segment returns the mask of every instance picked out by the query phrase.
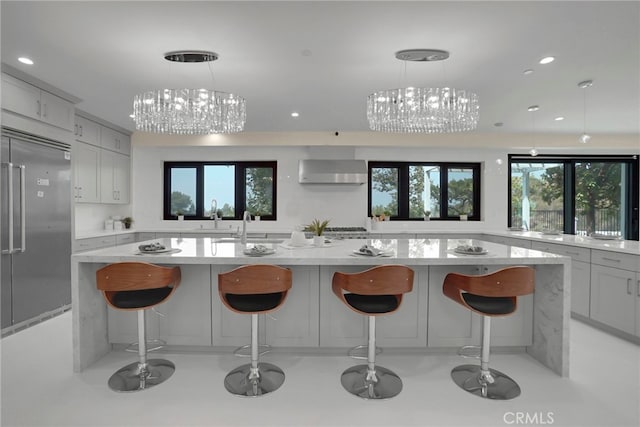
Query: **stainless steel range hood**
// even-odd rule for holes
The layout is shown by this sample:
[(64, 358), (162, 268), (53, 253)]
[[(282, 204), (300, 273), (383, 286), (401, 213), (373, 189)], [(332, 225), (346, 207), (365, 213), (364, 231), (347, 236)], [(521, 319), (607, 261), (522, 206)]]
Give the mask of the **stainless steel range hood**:
[(367, 166), (365, 160), (356, 160), (352, 159), (348, 160), (322, 159), (308, 159), (299, 161), (299, 183), (304, 184), (348, 184), (361, 185), (367, 183)]

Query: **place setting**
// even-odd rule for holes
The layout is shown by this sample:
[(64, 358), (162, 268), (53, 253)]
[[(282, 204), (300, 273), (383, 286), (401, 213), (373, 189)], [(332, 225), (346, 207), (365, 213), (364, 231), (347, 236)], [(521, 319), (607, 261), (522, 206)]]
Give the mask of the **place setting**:
[(266, 246), (266, 245), (257, 244), (249, 247), (246, 247), (243, 251), (244, 255), (252, 257), (258, 257), (270, 255), (277, 253), (275, 248)]
[(154, 243), (139, 245), (137, 255), (142, 255), (163, 254), (176, 253), (181, 252), (181, 249), (177, 248), (166, 247), (160, 243), (154, 241)]
[(374, 257), (391, 257), (395, 255), (394, 250), (383, 250), (379, 249), (367, 244), (366, 244), (355, 250), (354, 249), (351, 255), (353, 256)]
[(473, 245), (459, 245), (450, 251), (456, 254), (463, 255), (480, 256), (488, 254), (488, 250), (481, 246)]

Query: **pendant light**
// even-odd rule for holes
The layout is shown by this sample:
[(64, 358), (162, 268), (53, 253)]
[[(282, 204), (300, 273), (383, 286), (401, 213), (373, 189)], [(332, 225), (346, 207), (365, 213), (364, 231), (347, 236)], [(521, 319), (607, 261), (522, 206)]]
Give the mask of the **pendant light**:
[(579, 83), (578, 86), (579, 88), (583, 89), (583, 134), (579, 138), (580, 143), (586, 144), (590, 141), (591, 137), (590, 135), (586, 133), (586, 89), (590, 88), (593, 84), (593, 80), (586, 80)]
[(539, 153), (535, 145), (535, 112), (539, 110), (540, 107), (537, 105), (532, 105), (527, 108), (527, 112), (528, 111), (532, 113), (532, 138), (533, 142), (532, 147), (529, 151), (529, 154), (533, 157), (537, 156)]

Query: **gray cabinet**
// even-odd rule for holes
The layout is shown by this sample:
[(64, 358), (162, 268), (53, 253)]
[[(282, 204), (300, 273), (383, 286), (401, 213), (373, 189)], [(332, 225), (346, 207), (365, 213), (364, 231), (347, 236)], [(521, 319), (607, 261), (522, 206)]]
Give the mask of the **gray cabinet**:
[(129, 156), (105, 150), (101, 150), (100, 157), (100, 199), (102, 203), (129, 204), (130, 168), (130, 160)]
[[(333, 294), (331, 283), (334, 271), (353, 272), (362, 271), (370, 267), (364, 266), (345, 266), (343, 267), (320, 267), (320, 346), (325, 347), (350, 347), (367, 344), (367, 327), (368, 317), (355, 312), (348, 307)], [(381, 346), (392, 347), (426, 347), (427, 327), (427, 294), (428, 271), (426, 267), (415, 267), (415, 273), (413, 291), (404, 295), (402, 304), (397, 311), (385, 316), (379, 316), (376, 320), (377, 343)]]
[[(465, 345), (479, 345), (481, 340), (481, 316), (470, 311), (445, 296), (442, 291), (442, 286), (446, 274), (452, 271), (451, 267), (434, 266), (429, 268), (429, 294), (428, 347), (457, 347)], [(491, 344), (497, 346), (528, 346), (532, 344), (533, 336), (533, 295), (520, 297), (517, 311), (508, 316), (492, 318), (491, 337)], [(489, 269), (483, 267), (461, 266), (454, 269), (457, 273), (473, 275), (483, 274), (503, 267), (493, 266)]]
[(100, 132), (100, 145), (103, 149), (117, 152), (128, 155), (130, 154), (131, 148), (130, 137), (122, 133), (107, 127), (102, 126)]
[[(267, 315), (260, 315), (259, 325), (260, 329), (259, 334), (260, 342), (275, 346), (294, 347), (317, 347), (319, 343), (318, 332), (319, 326), (318, 275), (318, 267), (292, 266), (293, 280), (292, 287), (283, 305), (276, 311)], [(217, 275), (222, 272), (233, 268), (233, 266), (214, 266), (212, 268), (212, 324), (213, 346), (239, 346), (249, 344), (251, 329), (250, 315), (241, 314), (233, 312), (223, 305), (218, 293)]]
[[(206, 265), (195, 265), (182, 269), (182, 282), (189, 285), (179, 286), (168, 301), (156, 307), (155, 311), (147, 310), (147, 338), (164, 340), (167, 345), (188, 345), (207, 346), (211, 345), (211, 288), (211, 280), (210, 267)], [(108, 338), (110, 343), (121, 344), (129, 344), (137, 341), (137, 316), (136, 311), (129, 311), (117, 310), (108, 308)]]
[(96, 203), (100, 202), (101, 179), (100, 168), (100, 149), (94, 146), (82, 143), (76, 143), (73, 148), (74, 186), (74, 201), (82, 203)]
[(571, 311), (589, 318), (590, 306), (590, 293), (591, 269), (590, 262), (591, 250), (587, 248), (544, 242), (534, 241), (531, 245), (532, 249), (572, 257), (571, 306)]
[(75, 107), (71, 102), (50, 93), (23, 81), (3, 73), (2, 76), (2, 108), (24, 116), (33, 119), (70, 131), (74, 131), (74, 119)]
[(79, 116), (75, 116), (74, 136), (77, 141), (97, 146), (100, 146), (100, 128), (101, 126), (97, 123), (83, 117)]
[(591, 294), (590, 315), (592, 319), (623, 332), (640, 337), (640, 257), (634, 255), (617, 253), (606, 251), (592, 250), (591, 277)]

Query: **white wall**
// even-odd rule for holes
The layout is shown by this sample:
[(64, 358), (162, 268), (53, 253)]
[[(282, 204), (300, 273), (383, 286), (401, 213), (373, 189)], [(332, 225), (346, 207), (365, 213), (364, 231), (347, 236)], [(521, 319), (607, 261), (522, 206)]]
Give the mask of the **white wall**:
[[(463, 148), (370, 147), (240, 146), (204, 146), (166, 147), (134, 145), (132, 155), (132, 178), (133, 212), (136, 228), (147, 229), (212, 227), (209, 221), (163, 221), (162, 213), (163, 162), (167, 160), (199, 161), (206, 160), (278, 160), (278, 176), (277, 221), (263, 221), (260, 225), (252, 224), (252, 228), (287, 231), (300, 224), (305, 224), (316, 218), (329, 218), (333, 226), (364, 226), (367, 213), (367, 185), (302, 185), (298, 183), (298, 160), (308, 158), (324, 158), (349, 157), (370, 160), (483, 162), (482, 189), (482, 208), (483, 228), (502, 229), (506, 227), (507, 197), (507, 166), (506, 151), (502, 149)], [(397, 230), (476, 228), (479, 224), (475, 222), (466, 223), (446, 221), (414, 222), (392, 222), (384, 227)], [(239, 222), (227, 221), (222, 226), (232, 225), (234, 230)], [(502, 159), (502, 166), (495, 163), (498, 158)]]

